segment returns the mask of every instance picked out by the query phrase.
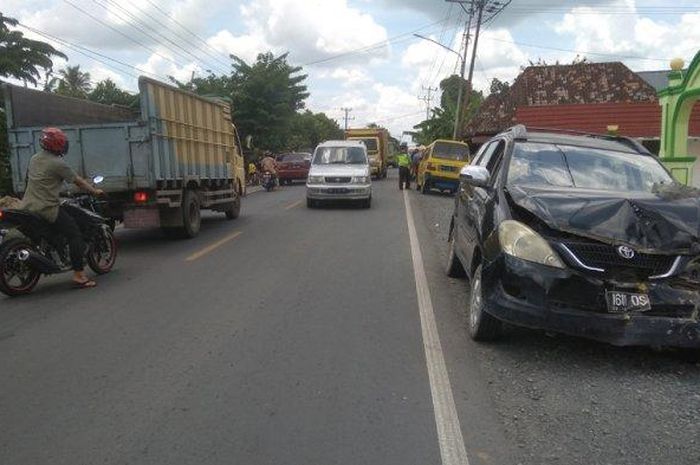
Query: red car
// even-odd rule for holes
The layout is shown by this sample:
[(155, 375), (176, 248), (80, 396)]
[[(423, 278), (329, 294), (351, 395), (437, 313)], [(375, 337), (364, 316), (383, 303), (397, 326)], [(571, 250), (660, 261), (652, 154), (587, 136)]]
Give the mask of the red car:
[(280, 185), (286, 184), (290, 184), (295, 180), (306, 180), (307, 178), (311, 163), (311, 153), (285, 153), (277, 156), (276, 159), (278, 163), (278, 174)]

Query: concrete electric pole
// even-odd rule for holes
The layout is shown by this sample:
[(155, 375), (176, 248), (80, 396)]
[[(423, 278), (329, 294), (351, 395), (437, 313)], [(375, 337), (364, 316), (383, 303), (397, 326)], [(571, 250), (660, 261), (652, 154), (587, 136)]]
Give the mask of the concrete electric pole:
[(429, 86), (428, 87), (422, 86), (422, 90), (427, 93), (423, 96), (418, 98), (426, 103), (426, 120), (430, 119), (430, 115), (431, 103), (433, 99), (433, 92), (437, 92), (438, 88), (434, 88)]
[(354, 117), (349, 117), (349, 113), (354, 109), (345, 107), (340, 110), (344, 112), (344, 130), (347, 131), (348, 127), (348, 122), (355, 119)]

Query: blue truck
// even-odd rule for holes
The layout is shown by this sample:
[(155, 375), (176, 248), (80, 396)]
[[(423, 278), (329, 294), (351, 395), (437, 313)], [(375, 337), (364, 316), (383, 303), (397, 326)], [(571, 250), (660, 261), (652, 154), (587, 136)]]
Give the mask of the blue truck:
[(220, 99), (205, 98), (142, 76), (138, 82), (140, 103), (138, 110), (101, 104), (7, 84), (3, 86), (8, 132), (13, 189), (20, 195), (24, 192), (27, 166), (31, 156), (39, 150), (39, 139), (42, 128), (49, 126), (61, 128), (68, 136), (70, 148), (64, 159), (82, 176), (89, 179), (97, 175), (105, 177), (100, 187), (108, 193), (105, 214), (115, 222), (121, 222), (127, 228), (161, 228), (169, 235), (193, 237), (198, 234), (201, 222), (201, 210), (207, 209), (222, 212), (229, 220), (238, 217), (245, 192), (244, 164), (239, 137), (232, 119), (230, 104)]

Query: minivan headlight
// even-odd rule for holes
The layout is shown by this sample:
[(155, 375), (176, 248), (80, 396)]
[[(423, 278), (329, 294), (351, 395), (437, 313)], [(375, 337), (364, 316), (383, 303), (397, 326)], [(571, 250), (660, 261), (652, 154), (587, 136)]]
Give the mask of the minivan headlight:
[(524, 224), (513, 220), (505, 220), (499, 226), (498, 231), (500, 244), (503, 251), (507, 254), (517, 258), (557, 268), (565, 268), (564, 264), (556, 253), (547, 242), (546, 240), (533, 230)]
[(369, 177), (367, 176), (357, 176), (352, 178), (352, 182), (354, 183), (361, 184), (365, 184), (369, 182), (370, 182)]
[(324, 177), (322, 176), (308, 176), (307, 181), (310, 184), (323, 184), (324, 182)]

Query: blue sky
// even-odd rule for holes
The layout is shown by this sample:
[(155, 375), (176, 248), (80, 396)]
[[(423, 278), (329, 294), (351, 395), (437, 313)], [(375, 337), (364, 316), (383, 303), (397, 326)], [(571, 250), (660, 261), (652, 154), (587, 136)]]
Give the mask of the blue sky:
[[(411, 36), (413, 30), (459, 50), (465, 16), (457, 5), (440, 0), (2, 0), (0, 11), (38, 32), (25, 31), (28, 35), (45, 39), (49, 33), (53, 44), (67, 53), (70, 64), (79, 64), (97, 80), (109, 76), (125, 88), (135, 90), (135, 75), (146, 73), (165, 80), (170, 74), (185, 80), (193, 73), (203, 76), (208, 70), (225, 71), (228, 52), (252, 61), (260, 51), (290, 52), (290, 61), (304, 66), (311, 94), (307, 107), (339, 119), (342, 107), (352, 107), (353, 126), (378, 121), (398, 136), (425, 117), (422, 87), (435, 87), (456, 69), (457, 56), (435, 45)], [(671, 58), (679, 56), (689, 61), (700, 48), (700, 1), (618, 0), (609, 1), (515, 0), (483, 31), (477, 55), (474, 79), (475, 88), (485, 90), (493, 77), (511, 81), (530, 60), (568, 63), (578, 54), (592, 61), (622, 61), (634, 70), (666, 69)], [(66, 44), (83, 47), (82, 54)]]

